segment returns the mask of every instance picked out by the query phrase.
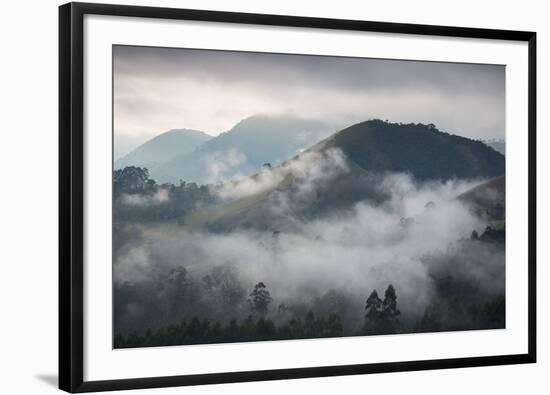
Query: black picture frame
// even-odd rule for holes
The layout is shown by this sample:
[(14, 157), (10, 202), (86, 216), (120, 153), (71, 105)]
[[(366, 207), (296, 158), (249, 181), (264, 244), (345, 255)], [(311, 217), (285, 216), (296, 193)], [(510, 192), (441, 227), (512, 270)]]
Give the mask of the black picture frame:
[[(59, 7), (59, 388), (69, 392), (85, 392), (179, 386), (346, 375), (516, 364), (536, 362), (536, 32), (453, 27), (289, 16), (150, 7), (83, 3), (69, 3)], [(83, 294), (84, 274), (83, 270), (84, 198), (83, 190), (84, 180), (83, 156), (84, 150), (83, 121), (83, 19), (86, 14), (216, 22), (330, 29), (483, 39), (520, 41), (528, 43), (528, 205), (528, 227), (529, 235), (528, 250), (528, 352), (523, 354), (366, 364), (204, 374), (97, 381), (85, 381), (83, 375), (84, 366), (83, 335)]]

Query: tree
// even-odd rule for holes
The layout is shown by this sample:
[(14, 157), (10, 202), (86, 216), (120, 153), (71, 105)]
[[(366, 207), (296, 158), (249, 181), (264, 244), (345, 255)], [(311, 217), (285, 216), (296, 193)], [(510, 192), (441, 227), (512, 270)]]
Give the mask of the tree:
[(165, 298), (170, 309), (169, 314), (177, 314), (187, 310), (198, 299), (200, 290), (199, 285), (195, 283), (191, 277), (190, 277), (186, 268), (182, 266), (177, 266), (165, 275), (158, 278), (157, 288)]
[(386, 290), (383, 301), (380, 299), (376, 290), (374, 290), (367, 299), (365, 308), (366, 310), (364, 332), (367, 334), (382, 334), (395, 333), (398, 331), (400, 323), (397, 318), (401, 314), (397, 307), (397, 296), (395, 288), (390, 284)]
[(274, 324), (271, 320), (261, 317), (258, 321), (256, 325), (256, 331), (255, 335), (257, 339), (262, 340), (270, 340), (274, 338), (276, 333), (276, 329)]
[(152, 183), (148, 183), (149, 179), (149, 174), (148, 169), (133, 166), (129, 166), (122, 169), (115, 170), (113, 174), (113, 181), (115, 194), (120, 193), (128, 193), (142, 191), (147, 186), (154, 187), (154, 180)]
[(341, 336), (343, 331), (343, 328), (341, 320), (339, 315), (335, 314), (331, 314), (328, 318), (327, 320), (326, 327), (326, 331), (325, 335), (328, 336)]
[(256, 312), (260, 314), (265, 315), (267, 312), (269, 303), (273, 300), (266, 286), (263, 282), (258, 282), (254, 287), (253, 291), (250, 293), (248, 301), (251, 305), (252, 309)]
[(317, 331), (317, 323), (315, 319), (314, 313), (310, 310), (309, 310), (306, 315), (304, 323), (304, 329), (306, 338), (307, 337), (316, 337)]
[(369, 297), (367, 298), (366, 303), (366, 313), (365, 318), (370, 319), (376, 319), (380, 311), (380, 309), (382, 305), (382, 300), (380, 299), (376, 290), (373, 290)]
[(382, 305), (384, 312), (387, 317), (394, 317), (399, 316), (400, 312), (397, 308), (397, 299), (396, 292), (394, 286), (390, 284), (386, 290), (384, 300)]

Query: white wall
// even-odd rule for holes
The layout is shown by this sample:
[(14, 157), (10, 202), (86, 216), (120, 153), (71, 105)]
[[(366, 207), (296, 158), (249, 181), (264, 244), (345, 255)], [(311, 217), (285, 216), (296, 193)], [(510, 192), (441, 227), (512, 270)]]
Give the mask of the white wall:
[[(0, 231), (2, 235), (0, 266), (0, 392), (8, 394), (38, 394), (55, 392), (57, 368), (57, 6), (62, 3), (53, 0), (27, 1), (3, 3), (0, 26), (1, 53), (0, 92), (2, 108), (0, 119), (1, 140), (0, 153), (2, 176)], [(414, 1), (374, 2), (343, 0), (332, 2), (279, 0), (266, 2), (247, 0), (125, 1), (121, 3), (357, 19), (538, 31), (538, 102), (539, 202), (550, 200), (548, 180), (544, 175), (550, 160), (542, 155), (550, 150), (548, 134), (543, 133), (550, 116), (542, 110), (548, 107), (550, 91), (549, 80), (545, 71), (550, 69), (550, 26), (547, 22), (548, 12), (543, 1), (475, 1), (465, 0), (449, 2), (421, 0)], [(405, 393), (442, 394), (484, 393), (511, 394), (524, 392), (543, 393), (549, 386), (545, 373), (550, 373), (550, 349), (543, 332), (549, 325), (550, 313), (546, 306), (548, 294), (543, 285), (550, 283), (549, 272), (543, 265), (550, 258), (548, 246), (548, 230), (539, 226), (539, 362), (535, 365), (481, 368), (255, 383), (127, 392), (132, 393), (244, 394), (317, 393), (370, 393), (401, 394)], [(550, 222), (549, 209), (539, 204), (539, 224)]]

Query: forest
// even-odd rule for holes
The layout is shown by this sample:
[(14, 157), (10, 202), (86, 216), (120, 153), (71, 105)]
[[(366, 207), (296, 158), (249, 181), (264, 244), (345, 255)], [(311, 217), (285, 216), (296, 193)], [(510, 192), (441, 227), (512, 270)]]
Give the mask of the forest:
[[(368, 281), (358, 286), (314, 286), (296, 290), (290, 269), (278, 266), (276, 247), (285, 236), (271, 230), (261, 232), (268, 239), (252, 238), (274, 259), (268, 264), (280, 273), (263, 278), (260, 271), (254, 282), (246, 276), (247, 265), (253, 266), (255, 262), (241, 262), (236, 267), (229, 258), (213, 263), (191, 263), (196, 257), (190, 258), (176, 250), (170, 257), (154, 257), (161, 264), (153, 270), (132, 266), (132, 274), (123, 272), (114, 282), (114, 348), (315, 338), (500, 328), (505, 325), (505, 310), (503, 266), (505, 226), (486, 225), (484, 229), (471, 231), (443, 248), (423, 250), (418, 258), (427, 278), (423, 279), (431, 291), (410, 289), (412, 285), (401, 279), (402, 273), (391, 274), (392, 263), (384, 263), (390, 270), (390, 274), (384, 274), (385, 284), (372, 287)], [(163, 233), (170, 222), (178, 233), (185, 223), (182, 219), (188, 214), (223, 201), (216, 187), (182, 182), (177, 186), (169, 183), (159, 184), (149, 177), (147, 169), (130, 166), (113, 172), (113, 203), (115, 208), (114, 245), (115, 266), (127, 255), (135, 259), (133, 246), (159, 243), (163, 255), (169, 249), (182, 247), (182, 236), (191, 240), (184, 250), (193, 252), (192, 239), (205, 231), (177, 234), (173, 247), (165, 236), (154, 236), (154, 230), (160, 225)], [(415, 218), (403, 217), (391, 228), (402, 237), (420, 226)], [(483, 279), (477, 276), (473, 267), (484, 267)], [(434, 202), (428, 202), (424, 209), (428, 212), (433, 209)], [(400, 284), (407, 293), (406, 298), (400, 297)], [(369, 255), (364, 255), (364, 266), (368, 266)], [(311, 281), (304, 280), (305, 285), (317, 281), (312, 276)], [(254, 259), (254, 254), (246, 254), (246, 259)], [(313, 241), (318, 241), (321, 236), (316, 235)], [(294, 288), (292, 292), (282, 292), (287, 289)], [(214, 243), (203, 248), (214, 248)]]

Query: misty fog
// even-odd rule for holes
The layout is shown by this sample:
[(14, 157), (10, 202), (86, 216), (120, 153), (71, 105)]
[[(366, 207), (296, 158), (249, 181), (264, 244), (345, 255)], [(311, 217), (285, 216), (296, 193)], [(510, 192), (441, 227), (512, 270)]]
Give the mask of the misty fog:
[[(487, 224), (456, 199), (458, 195), (478, 184), (481, 180), (455, 180), (418, 183), (408, 174), (387, 174), (356, 178), (342, 153), (334, 149), (324, 153), (308, 152), (286, 162), (277, 169), (263, 169), (255, 176), (213, 187), (213, 191), (223, 203), (256, 194), (267, 193), (266, 205), (261, 209), (261, 216), (268, 219), (260, 226), (240, 226), (216, 232), (179, 225), (126, 224), (126, 230), (135, 236), (118, 250), (114, 258), (114, 280), (117, 285), (146, 283), (165, 276), (181, 266), (192, 279), (203, 279), (217, 270), (227, 270), (246, 296), (259, 281), (265, 283), (273, 299), (269, 313), (275, 320), (281, 319), (278, 307), (312, 302), (332, 290), (342, 293), (352, 311), (348, 319), (360, 322), (364, 314), (365, 299), (375, 289), (381, 292), (391, 283), (397, 291), (397, 300), (403, 322), (415, 323), (438, 294), (438, 280), (453, 278), (482, 293), (491, 297), (504, 292), (504, 250), (469, 238), (474, 230), (481, 235)], [(361, 184), (372, 193), (348, 207), (324, 211), (313, 216), (304, 215), (303, 207), (321, 198), (326, 184), (347, 178), (352, 183)], [(156, 195), (152, 198), (126, 197), (127, 204), (157, 204), (168, 197)], [(245, 317), (249, 312), (241, 306), (226, 317)], [(139, 316), (139, 307), (134, 306), (123, 313), (131, 320), (132, 314)], [(278, 188), (287, 179), (292, 179), (292, 187)]]

